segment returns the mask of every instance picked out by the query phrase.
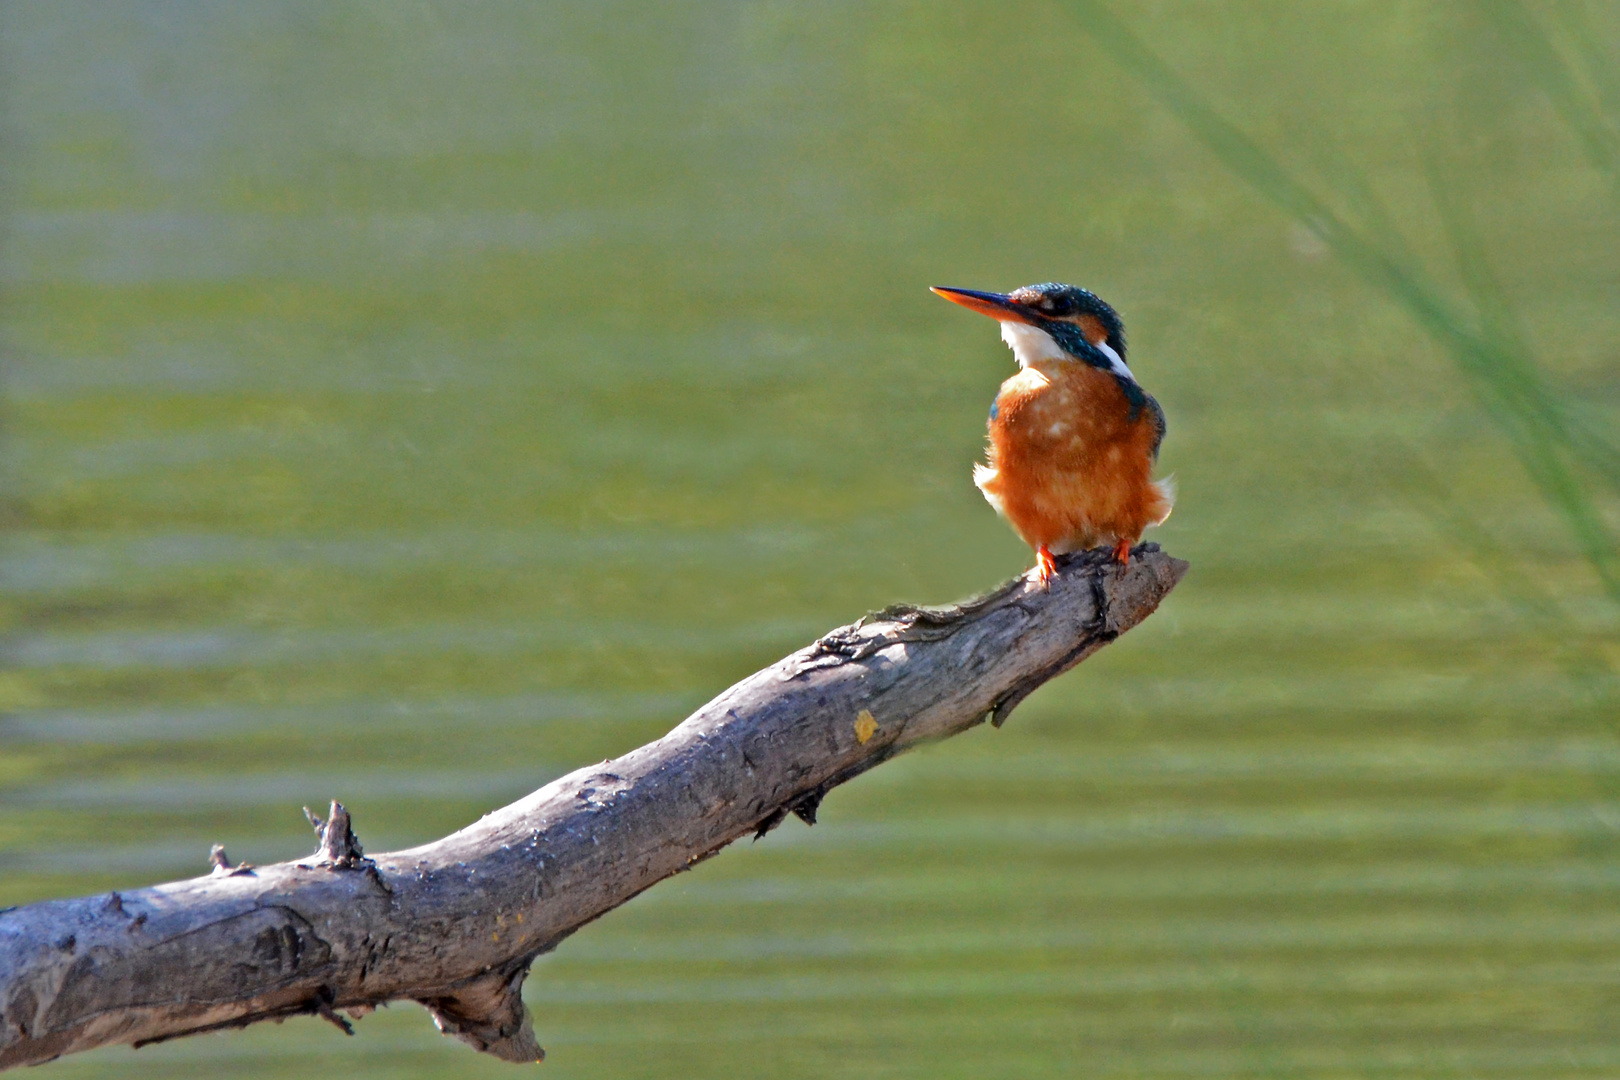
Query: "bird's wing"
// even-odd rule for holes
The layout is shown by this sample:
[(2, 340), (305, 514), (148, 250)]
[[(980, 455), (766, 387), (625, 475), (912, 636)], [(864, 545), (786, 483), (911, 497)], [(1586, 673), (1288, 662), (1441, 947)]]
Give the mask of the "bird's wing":
[(1154, 436), (1150, 451), (1155, 461), (1158, 457), (1159, 449), (1167, 429), (1166, 417), (1161, 407), (1151, 395), (1144, 395), (1146, 399), (1146, 408), (1154, 428)]

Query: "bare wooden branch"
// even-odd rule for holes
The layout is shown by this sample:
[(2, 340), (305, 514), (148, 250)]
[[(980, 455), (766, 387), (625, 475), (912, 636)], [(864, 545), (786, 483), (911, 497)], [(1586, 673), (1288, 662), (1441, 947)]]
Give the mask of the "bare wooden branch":
[(1048, 590), (1019, 578), (976, 600), (943, 608), (894, 607), (837, 630), (732, 687), (656, 742), (562, 778), (448, 837), (417, 848), (366, 858), (340, 803), (316, 824), (320, 848), (306, 860), (265, 866), (233, 865), (216, 847), (211, 875), (122, 893), (40, 903), (0, 912), (0, 1069), (107, 1044), (143, 1043), (304, 1013), (353, 1031), (337, 1010), (359, 1017), (387, 1000), (414, 999), (427, 1007), (441, 1031), (508, 1061), (536, 1061), (543, 1057), (519, 992), (532, 960), (593, 919), (748, 833), (763, 835), (791, 812), (811, 824), (828, 790), (922, 741), (950, 736), (991, 717), (999, 725), (1024, 696), (1144, 619), (1179, 580), (1187, 565), (1144, 544), (1123, 569), (1096, 552), (1066, 557)]

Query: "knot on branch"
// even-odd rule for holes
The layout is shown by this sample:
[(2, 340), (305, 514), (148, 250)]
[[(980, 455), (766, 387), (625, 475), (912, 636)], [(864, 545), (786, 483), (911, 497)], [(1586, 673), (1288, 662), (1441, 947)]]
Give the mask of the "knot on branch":
[(351, 1037), (355, 1034), (353, 1026), (336, 1012), (332, 1006), (335, 996), (329, 987), (321, 986), (312, 1001), (310, 1007), (315, 1014), (338, 1028), (346, 1035)]
[(213, 868), (211, 872), (212, 876), (255, 876), (253, 865), (245, 862), (233, 866), (222, 844), (214, 844), (210, 851), (209, 860)]
[[(822, 668), (861, 662), (893, 644), (944, 640), (999, 607), (1010, 596), (1036, 587), (1027, 575), (1011, 579), (992, 590), (958, 603), (938, 606), (922, 606), (900, 603), (869, 613), (856, 622), (829, 632), (791, 659), (784, 675), (791, 680)], [(1118, 628), (1108, 629), (1106, 577), (1123, 570), (1113, 559), (1112, 548), (1099, 548), (1057, 556), (1057, 579), (1041, 591), (1061, 588), (1083, 578), (1096, 606), (1090, 643), (1105, 643), (1118, 636)], [(1137, 559), (1160, 551), (1158, 544), (1149, 542), (1131, 549)], [(996, 709), (996, 726), (1001, 726), (1015, 701), (1003, 709)], [(1040, 677), (1049, 679), (1055, 671)]]
[(797, 801), (788, 806), (788, 809), (808, 826), (814, 826), (817, 822), (817, 813), (820, 805), (832, 784), (822, 784), (804, 795)]
[(313, 857), (316, 863), (343, 869), (353, 869), (370, 862), (364, 858), (363, 849), (351, 829), (349, 812), (335, 799), (330, 805), (328, 819), (324, 822), (307, 807), (302, 808), (319, 838), (319, 846)]
[(443, 1034), (452, 1036), (480, 1051), (512, 1063), (540, 1063), (546, 1056), (535, 1036), (530, 1015), (521, 999), (521, 988), (527, 973), (527, 965), (510, 974), (493, 972), (457, 987), (451, 995), (423, 999), (419, 1002), (428, 1010), (435, 1024)]
[(899, 603), (867, 614), (855, 623), (829, 631), (796, 657), (788, 670), (787, 677), (793, 679), (822, 668), (863, 661), (893, 644), (939, 640), (949, 636), (966, 623), (970, 622), (991, 603), (1005, 595), (1022, 580), (1014, 579), (997, 589), (959, 604), (931, 608)]

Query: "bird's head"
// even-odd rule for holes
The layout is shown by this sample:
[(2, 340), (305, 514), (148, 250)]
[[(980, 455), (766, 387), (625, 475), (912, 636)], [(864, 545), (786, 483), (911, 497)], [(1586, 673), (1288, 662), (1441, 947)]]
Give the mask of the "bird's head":
[(1059, 283), (1044, 283), (1025, 286), (1005, 294), (946, 287), (932, 287), (932, 291), (946, 299), (1000, 321), (1004, 338), (1023, 367), (1041, 360), (1075, 359), (1133, 379), (1125, 361), (1126, 349), (1123, 322), (1111, 306), (1086, 289)]

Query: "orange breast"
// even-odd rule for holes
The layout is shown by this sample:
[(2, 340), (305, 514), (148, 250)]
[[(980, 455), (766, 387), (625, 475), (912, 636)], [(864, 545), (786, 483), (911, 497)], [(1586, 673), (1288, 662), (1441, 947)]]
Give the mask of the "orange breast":
[(1081, 550), (1125, 540), (1135, 542), (1147, 526), (1161, 522), (1171, 509), (1167, 490), (1150, 478), (1157, 431), (1151, 409), (1133, 409), (1114, 375), (1081, 362), (1053, 361), (1022, 370), (1002, 385), (989, 426), (988, 465), (975, 468), (975, 480), (988, 499), (1031, 547), (1047, 546), (1054, 552)]

